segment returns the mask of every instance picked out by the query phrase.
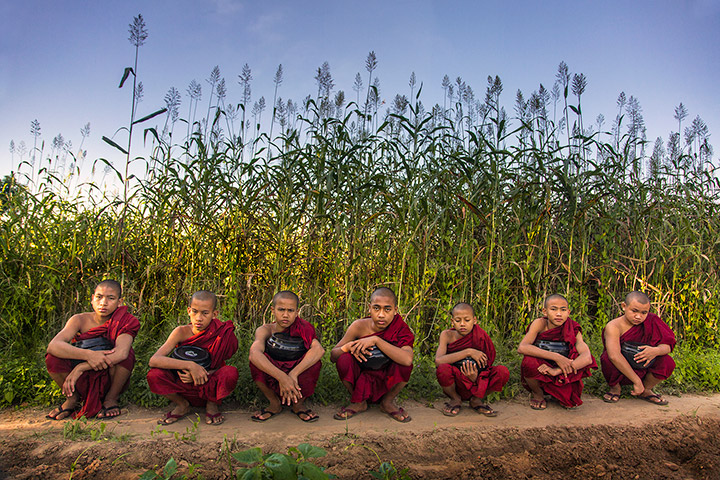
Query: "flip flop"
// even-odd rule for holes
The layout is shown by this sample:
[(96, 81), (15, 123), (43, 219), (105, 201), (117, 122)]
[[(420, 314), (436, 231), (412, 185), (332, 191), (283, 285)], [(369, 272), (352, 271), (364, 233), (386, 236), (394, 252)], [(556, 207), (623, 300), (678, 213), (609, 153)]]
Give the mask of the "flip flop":
[(498, 412), (492, 409), (489, 405), (485, 404), (479, 404), (481, 405), (471, 406), (472, 409), (479, 413), (488, 417), (496, 417), (498, 413)]
[(449, 403), (445, 403), (445, 407), (442, 411), (443, 415), (451, 417), (454, 417), (458, 415), (461, 409), (461, 405), (452, 405)]
[[(294, 414), (304, 422), (308, 423), (317, 421), (320, 417), (310, 409), (306, 409), (308, 410), (300, 411), (296, 411), (298, 412), (293, 411)], [(304, 418), (300, 415), (304, 415), (307, 417), (305, 418)]]
[(642, 395), (637, 397), (655, 405), (662, 406), (668, 405), (669, 402), (661, 397), (661, 395), (655, 394), (654, 393), (649, 395)]
[(358, 414), (359, 412), (353, 409), (342, 407), (339, 412), (335, 413), (333, 416), (334, 419), (339, 420), (346, 420)]
[[(251, 420), (255, 421), (256, 422), (264, 422), (272, 418), (282, 412), (274, 412), (267, 410), (264, 407), (260, 412), (256, 414), (251, 416)], [(261, 418), (261, 417), (266, 414), (270, 414), (270, 416), (266, 418)]]
[[(205, 416), (205, 423), (209, 425), (220, 425), (224, 423), (225, 419), (222, 413), (223, 412), (218, 412), (214, 414), (206, 413)], [(213, 421), (217, 418), (219, 418), (219, 421)]]
[[(52, 410), (60, 410), (53, 415), (52, 416), (52, 411), (46, 415), (46, 418), (51, 420), (58, 421), (64, 420), (70, 417), (78, 408), (75, 406), (71, 408), (62, 408), (62, 404)], [(69, 414), (59, 419), (57, 417), (64, 413), (68, 413)]]
[(186, 417), (190, 413), (189, 411), (183, 414), (173, 414), (171, 410), (165, 414), (165, 416), (157, 421), (157, 424), (162, 425), (169, 425), (173, 424)]
[[(103, 407), (100, 412), (96, 416), (96, 418), (101, 419), (105, 419), (114, 418), (121, 415), (121, 410), (118, 405), (114, 405), (110, 407)], [(116, 410), (118, 412), (115, 414), (111, 414), (108, 412)]]
[(603, 401), (607, 403), (616, 403), (620, 400), (620, 395), (609, 392), (606, 392), (603, 397)]
[(530, 402), (530, 407), (534, 410), (544, 410), (547, 408), (547, 404), (545, 399), (541, 400), (537, 400), (531, 397)]
[(401, 423), (406, 423), (411, 421), (412, 419), (409, 415), (408, 416), (402, 407), (397, 410), (392, 412), (384, 412), (388, 415), (393, 419)]

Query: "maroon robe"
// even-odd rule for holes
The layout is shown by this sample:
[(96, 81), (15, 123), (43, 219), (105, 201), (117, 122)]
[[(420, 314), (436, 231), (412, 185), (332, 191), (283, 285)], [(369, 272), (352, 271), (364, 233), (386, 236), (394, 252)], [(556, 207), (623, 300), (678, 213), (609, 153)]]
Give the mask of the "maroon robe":
[[(388, 393), (392, 387), (399, 383), (409, 381), (413, 366), (402, 366), (392, 361), (384, 368), (377, 370), (363, 370), (355, 357), (350, 353), (344, 352), (338, 359), (336, 365), (341, 381), (349, 381), (353, 386), (353, 392), (351, 396), (351, 403), (360, 403), (367, 400), (374, 402), (380, 401), (384, 395)], [(400, 315), (396, 314), (388, 326), (384, 330), (367, 336), (376, 335), (397, 347), (414, 346), (414, 335)]]
[(187, 400), (194, 406), (204, 406), (207, 401), (218, 403), (231, 394), (237, 384), (238, 372), (236, 367), (226, 365), (225, 360), (229, 359), (237, 351), (238, 342), (234, 332), (235, 327), (232, 321), (222, 322), (214, 317), (206, 329), (199, 333), (178, 344), (177, 346), (191, 345), (203, 348), (208, 351), (211, 357), (211, 367), (207, 370), (216, 370), (209, 375), (206, 383), (202, 385), (197, 385), (182, 382), (174, 370), (151, 368), (146, 376), (151, 392), (161, 395), (178, 394)]
[[(581, 395), (583, 388), (582, 378), (591, 376), (591, 369), (597, 369), (597, 363), (591, 354), (592, 363), (575, 373), (566, 376), (562, 374), (555, 376), (538, 373), (538, 367), (544, 363), (556, 367), (547, 360), (541, 358), (525, 355), (521, 364), (522, 385), (530, 391), (525, 379), (529, 378), (537, 380), (544, 392), (557, 399), (560, 404), (566, 407), (578, 406), (582, 404)], [(576, 359), (579, 355), (575, 344), (577, 335), (581, 330), (581, 326), (568, 317), (564, 324), (541, 333), (537, 336), (536, 340), (564, 341), (569, 343), (570, 348), (569, 359)]]
[(469, 348), (479, 350), (487, 355), (487, 368), (479, 371), (475, 383), (466, 377), (459, 368), (450, 363), (437, 366), (436, 375), (441, 387), (447, 387), (455, 384), (456, 391), (460, 396), (462, 400), (468, 400), (472, 397), (483, 399), (487, 392), (500, 391), (509, 379), (509, 369), (503, 365), (493, 366), (496, 355), (494, 344), (486, 332), (479, 325), (474, 325), (472, 331), (447, 345), (447, 353), (454, 353)]
[[(79, 418), (83, 416), (90, 418), (94, 416), (101, 410), (103, 400), (111, 385), (110, 370), (105, 369), (97, 371), (91, 370), (84, 372), (77, 381), (75, 387), (80, 397), (84, 402), (82, 408), (73, 413), (73, 418)], [(83, 340), (99, 337), (103, 337), (109, 340), (114, 346), (119, 335), (128, 334), (134, 338), (138, 333), (140, 326), (138, 319), (128, 312), (128, 306), (120, 306), (115, 310), (110, 318), (106, 322), (83, 333), (79, 333), (71, 340), (71, 344)], [(46, 365), (49, 372), (56, 373), (70, 373), (74, 367), (72, 359), (60, 358), (48, 353), (46, 357)], [(135, 363), (135, 354), (131, 347), (128, 356), (116, 365), (132, 371)]]
[[(305, 348), (309, 350), (312, 344), (313, 340), (317, 338), (315, 331), (314, 326), (300, 317), (296, 317), (294, 321), (285, 331), (290, 337), (302, 337)], [(300, 387), (303, 398), (307, 398), (313, 394), (318, 380), (322, 364), (322, 361), (317, 361), (298, 376), (298, 383)], [(261, 382), (266, 385), (278, 395), (280, 395), (280, 389), (278, 381), (272, 376), (261, 370), (251, 362), (250, 367), (251, 375), (254, 382)], [(266, 358), (276, 367), (287, 374), (303, 360), (304, 356), (297, 360), (291, 361), (281, 361), (271, 358), (266, 351), (265, 354)]]
[[(627, 342), (636, 342), (651, 346), (657, 346), (661, 344), (669, 345), (672, 352), (676, 344), (675, 335), (668, 325), (656, 314), (649, 313), (644, 322), (633, 326), (624, 333), (619, 339), (620, 343)], [(610, 359), (605, 344), (604, 330), (603, 328), (602, 337), (604, 348), (601, 358), (601, 365), (603, 374), (609, 386), (633, 384), (630, 380), (617, 369)], [(670, 355), (657, 356), (652, 367), (645, 369), (634, 369), (635, 373), (642, 379), (649, 372), (658, 379), (665, 380), (671, 375), (675, 367), (675, 363)]]

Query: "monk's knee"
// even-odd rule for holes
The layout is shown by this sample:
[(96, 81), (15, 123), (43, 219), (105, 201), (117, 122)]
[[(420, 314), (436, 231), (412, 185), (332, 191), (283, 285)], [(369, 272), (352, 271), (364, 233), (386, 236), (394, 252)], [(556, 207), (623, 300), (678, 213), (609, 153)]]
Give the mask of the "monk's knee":
[(496, 378), (495, 382), (501, 385), (505, 385), (509, 381), (510, 375), (508, 367), (502, 365), (494, 366)]
[(453, 373), (453, 368), (451, 364), (441, 364), (436, 367), (436, 376), (439, 383), (441, 387), (447, 387), (452, 385), (455, 381)]

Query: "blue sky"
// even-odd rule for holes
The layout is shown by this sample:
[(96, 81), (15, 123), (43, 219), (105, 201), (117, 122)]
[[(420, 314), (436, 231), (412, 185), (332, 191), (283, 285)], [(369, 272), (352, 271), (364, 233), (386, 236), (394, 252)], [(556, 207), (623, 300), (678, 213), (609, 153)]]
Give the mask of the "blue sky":
[[(690, 110), (686, 125), (698, 114), (708, 124), (716, 153), (720, 147), (714, 140), (720, 131), (720, 95), (716, 86), (720, 78), (720, 0), (588, 1), (575, 0), (473, 1), (444, 2), (427, 0), (346, 2), (342, 1), (130, 0), (124, 2), (9, 0), (0, 3), (0, 177), (15, 169), (18, 159), (10, 160), (9, 143), (32, 145), (31, 120), (38, 119), (46, 149), (59, 132), (77, 148), (82, 140), (80, 129), (90, 121), (92, 132), (82, 147), (88, 150), (88, 163), (100, 156), (120, 164), (123, 160), (99, 140), (128, 123), (131, 89), (117, 89), (124, 67), (132, 65), (134, 49), (128, 40), (128, 25), (139, 12), (144, 16), (150, 36), (140, 51), (138, 74), (145, 88), (140, 115), (162, 108), (164, 95), (172, 85), (183, 93), (193, 78), (204, 85), (199, 111), (207, 108), (207, 78), (216, 64), (228, 83), (228, 102), (239, 103), (241, 91), (237, 76), (246, 62), (253, 69), (252, 101), (264, 95), (269, 105), (273, 94), (273, 77), (279, 63), (284, 67), (284, 81), (278, 95), (298, 101), (317, 90), (313, 77), (322, 62), (329, 62), (336, 89), (353, 98), (352, 82), (359, 71), (367, 83), (364, 61), (371, 49), (377, 53), (382, 98), (389, 104), (396, 93), (409, 95), (408, 79), (413, 70), (424, 86), (421, 99), (427, 107), (443, 101), (442, 78), (446, 74), (453, 80), (459, 76), (473, 88), (477, 97), (483, 97), (488, 75), (499, 75), (505, 87), (500, 101), (511, 113), (517, 88), (527, 96), (542, 83), (551, 89), (559, 61), (566, 61), (572, 73), (584, 73), (589, 81), (582, 103), (586, 126), (602, 112), (608, 129), (616, 111), (615, 102), (621, 90), (640, 99), (650, 141), (678, 128), (672, 112), (681, 101)], [(189, 99), (185, 96), (179, 113), (185, 118)]]

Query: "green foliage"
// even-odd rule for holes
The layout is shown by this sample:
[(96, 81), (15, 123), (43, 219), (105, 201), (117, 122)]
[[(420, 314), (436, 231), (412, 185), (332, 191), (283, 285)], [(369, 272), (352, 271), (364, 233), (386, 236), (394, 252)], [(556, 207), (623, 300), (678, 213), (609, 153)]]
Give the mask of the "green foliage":
[(294, 447), (290, 447), (287, 454), (275, 453), (263, 454), (260, 448), (254, 448), (231, 454), (231, 457), (239, 463), (249, 465), (248, 467), (241, 467), (236, 470), (235, 477), (239, 480), (262, 479), (282, 479), (291, 480), (296, 479), (319, 480), (335, 478), (325, 473), (323, 468), (317, 466), (309, 459), (325, 456), (326, 450), (304, 443)]
[(178, 465), (174, 458), (170, 458), (159, 474), (153, 470), (149, 470), (138, 476), (139, 480), (169, 480), (175, 478), (178, 480), (187, 480), (193, 478), (202, 478), (202, 476), (194, 472), (203, 465), (189, 464), (187, 473), (177, 477), (175, 476), (178, 472)]
[(41, 364), (38, 357), (42, 358), (39, 353), (29, 357), (12, 355), (0, 360), (0, 407), (6, 407), (11, 405), (29, 402), (47, 404), (54, 402), (61, 395), (60, 390), (49, 377), (45, 369), (44, 362)]
[(63, 438), (68, 440), (77, 441), (107, 441), (109, 440), (124, 441), (128, 439), (128, 435), (124, 434), (119, 436), (114, 434), (111, 430), (107, 430), (107, 425), (101, 421), (90, 421), (84, 416), (80, 418), (66, 421), (63, 426)]
[(396, 468), (392, 461), (390, 462), (382, 462), (379, 467), (377, 471), (370, 471), (371, 476), (374, 478), (384, 480), (410, 480), (409, 469), (407, 468), (403, 468), (399, 470)]
[(197, 433), (199, 426), (200, 422), (200, 418), (197, 414), (195, 419), (190, 426), (185, 428), (185, 432), (169, 431), (161, 425), (157, 425), (154, 430), (151, 431), (151, 437), (157, 435), (168, 435), (172, 436), (175, 440), (188, 441), (196, 441), (197, 437)]

